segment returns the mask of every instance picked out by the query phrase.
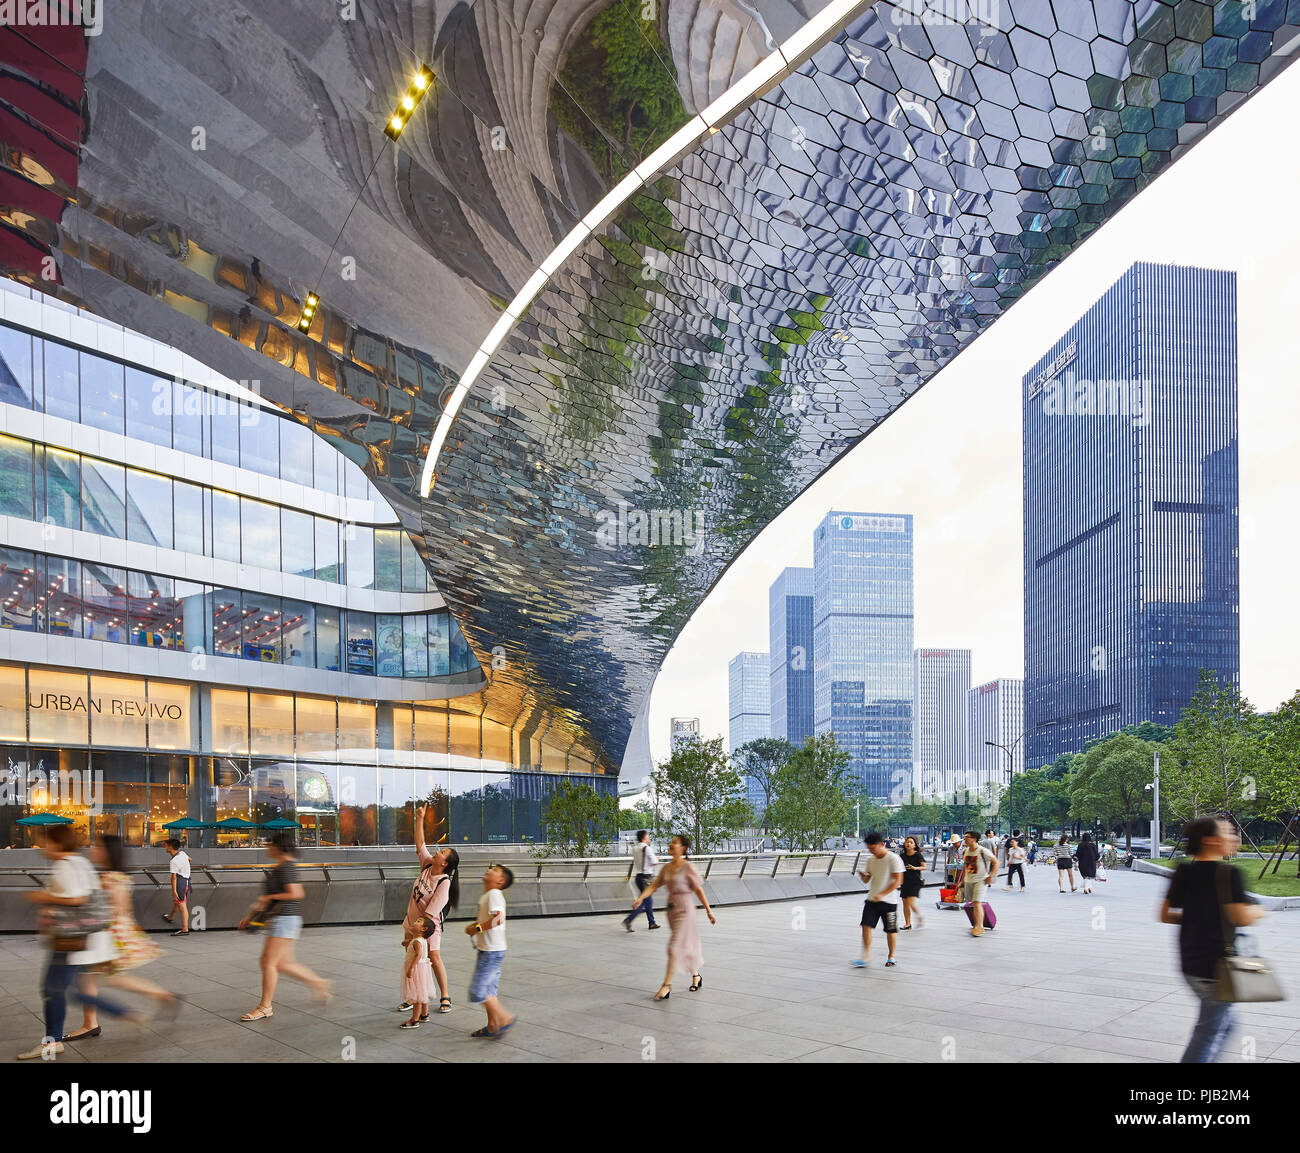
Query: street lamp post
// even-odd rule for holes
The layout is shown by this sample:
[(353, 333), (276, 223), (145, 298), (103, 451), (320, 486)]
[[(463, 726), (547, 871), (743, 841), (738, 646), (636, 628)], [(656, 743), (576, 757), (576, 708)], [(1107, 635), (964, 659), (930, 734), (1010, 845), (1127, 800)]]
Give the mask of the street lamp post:
[(1009, 766), (1007, 770), (1009, 778), (1009, 832), (1014, 832), (1014, 750), (1026, 734), (1022, 733), (1009, 747), (993, 741), (985, 741), (986, 745), (998, 748), (1007, 753), (1009, 760)]
[(860, 839), (861, 835), (860, 828), (860, 799), (855, 802), (855, 839)]

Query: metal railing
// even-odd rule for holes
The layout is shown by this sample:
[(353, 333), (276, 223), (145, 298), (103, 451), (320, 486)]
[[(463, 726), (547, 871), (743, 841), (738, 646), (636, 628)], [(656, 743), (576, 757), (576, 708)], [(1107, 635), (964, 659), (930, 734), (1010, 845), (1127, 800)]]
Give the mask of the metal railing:
[[(776, 878), (783, 876), (831, 875), (838, 870), (853, 876), (860, 871), (865, 851), (836, 850), (815, 852), (751, 852), (702, 855), (689, 858), (705, 879), (740, 879), (746, 876)], [(621, 857), (597, 857), (593, 858), (537, 858), (509, 864), (517, 876), (527, 871), (535, 882), (570, 880), (632, 881), (634, 859)], [(350, 870), (377, 870), (381, 880), (415, 875), (421, 868), (416, 860), (360, 862), (296, 862), (296, 867), (303, 875), (318, 872), (327, 883), (338, 873), (341, 880)], [(231, 879), (229, 873), (266, 876), (276, 865), (269, 863), (191, 864), (191, 872), (218, 888), (224, 883), (248, 884), (242, 875)], [(160, 888), (171, 884), (167, 866), (131, 865), (121, 870), (128, 875), (143, 876)], [(20, 876), (40, 887), (51, 869), (38, 867), (0, 867), (0, 877)]]

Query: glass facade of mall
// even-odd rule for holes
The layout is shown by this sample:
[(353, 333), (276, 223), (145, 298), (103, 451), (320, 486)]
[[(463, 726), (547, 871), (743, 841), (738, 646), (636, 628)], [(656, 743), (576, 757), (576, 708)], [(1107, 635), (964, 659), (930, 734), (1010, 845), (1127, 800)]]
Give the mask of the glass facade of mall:
[(1224, 683), (1239, 682), (1239, 637), (1236, 281), (1233, 272), (1135, 263), (1024, 377), (1025, 704), (1027, 763), (1034, 768), (1081, 749), (1087, 741), (1144, 720), (1173, 725), (1194, 694), (1202, 668)]
[[(173, 352), (130, 333), (139, 363), (103, 351), (123, 343), (121, 329), (36, 296), (23, 305), (24, 324), (0, 322), (0, 799), (0, 846), (30, 843), (17, 818), (45, 810), (71, 817), (82, 833), (117, 832), (133, 845), (157, 841), (170, 820), (297, 820), (305, 844), (410, 844), (413, 805), (424, 800), (437, 815), (437, 839), (457, 843), (536, 841), (545, 798), (561, 774), (615, 792), (591, 749), (549, 738), (549, 726), (522, 714), (513, 726), (485, 715), (483, 673), (397, 516), (353, 460), (243, 387), (209, 373), (197, 380), (156, 371), (148, 361)], [(210, 829), (190, 833), (190, 844), (242, 843), (249, 835)], [(70, 312), (78, 318), (75, 340), (59, 320)]]
[(831, 511), (814, 532), (814, 714), (817, 734), (831, 732), (852, 757), (850, 768), (861, 791), (881, 801), (890, 800), (911, 777), (913, 740), (913, 530), (911, 514), (867, 514)]

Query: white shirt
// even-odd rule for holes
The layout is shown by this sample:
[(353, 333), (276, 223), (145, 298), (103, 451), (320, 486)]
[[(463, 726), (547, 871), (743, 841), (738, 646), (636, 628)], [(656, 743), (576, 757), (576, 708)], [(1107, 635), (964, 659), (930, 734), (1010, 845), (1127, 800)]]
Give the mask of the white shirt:
[(897, 904), (900, 898), (899, 888), (895, 888), (892, 892), (882, 897), (880, 893), (894, 880), (894, 874), (905, 872), (901, 857), (891, 851), (887, 851), (882, 857), (876, 857), (868, 851), (868, 858), (863, 871), (867, 873), (870, 879), (870, 887), (867, 900)]
[(633, 870), (635, 874), (650, 874), (658, 864), (658, 859), (648, 841), (636, 844), (633, 855), (634, 863)]
[[(90, 863), (84, 857), (74, 854), (55, 861), (47, 887), (49, 895), (61, 897), (73, 897), (88, 896), (91, 891), (100, 887), (99, 879)], [(115, 947), (111, 933), (107, 930), (88, 935), (86, 949), (68, 954), (67, 963), (74, 966), (99, 964), (112, 959), (115, 953)]]
[(176, 874), (189, 880), (191, 872), (191, 860), (183, 850), (179, 850), (171, 857), (169, 869), (171, 873)]
[(498, 911), (502, 914), (502, 922), (494, 928), (485, 928), (474, 937), (475, 947), (481, 951), (502, 951), (506, 949), (505, 917), (506, 903), (502, 891), (498, 889), (484, 891), (478, 902), (476, 922), (485, 926), (490, 922), (494, 913)]
[(1027, 856), (1027, 851), (1019, 847), (1008, 849), (1008, 854), (1010, 862), (1016, 864), (1023, 863)]

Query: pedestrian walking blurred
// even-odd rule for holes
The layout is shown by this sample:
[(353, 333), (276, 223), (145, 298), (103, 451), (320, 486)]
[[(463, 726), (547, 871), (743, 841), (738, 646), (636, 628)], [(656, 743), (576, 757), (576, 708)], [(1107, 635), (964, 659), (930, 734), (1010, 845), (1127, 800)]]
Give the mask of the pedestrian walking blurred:
[[(650, 844), (649, 833), (645, 830), (638, 830), (636, 834), (636, 844), (633, 851), (633, 864), (634, 880), (640, 895), (649, 886), (659, 862)], [(638, 913), (644, 912), (647, 918), (649, 929), (656, 929), (660, 927), (655, 919), (652, 899), (644, 899), (634, 907), (633, 912), (623, 919), (622, 923), (627, 932), (633, 932), (633, 922)]]
[(870, 886), (861, 917), (862, 947), (861, 958), (853, 962), (855, 967), (866, 967), (869, 963), (873, 929), (881, 925), (886, 935), (888, 951), (885, 967), (896, 966), (897, 915), (900, 888), (906, 874), (904, 863), (897, 854), (887, 849), (881, 834), (872, 832), (865, 839), (868, 855), (864, 868), (859, 874), (861, 880)]
[(1012, 889), (1012, 881), (1014, 876), (1018, 876), (1020, 883), (1020, 891), (1024, 892), (1026, 884), (1024, 867), (1027, 857), (1027, 851), (1021, 847), (1019, 841), (1013, 837), (1008, 844), (1007, 855), (1007, 877), (1005, 886), (1008, 891)]
[(1237, 929), (1249, 926), (1266, 913), (1246, 892), (1240, 871), (1228, 861), (1241, 845), (1235, 830), (1227, 820), (1204, 816), (1188, 823), (1183, 830), (1192, 859), (1179, 865), (1172, 879), (1160, 913), (1161, 922), (1178, 925), (1181, 971), (1201, 1006), (1181, 1063), (1213, 1063), (1219, 1056), (1235, 1023), (1232, 1002), (1219, 1000), (1218, 970), (1223, 959), (1233, 947)]
[(248, 928), (257, 913), (270, 914), (265, 923), (266, 937), (260, 959), (263, 991), (256, 1007), (239, 1018), (246, 1023), (273, 1017), (273, 1000), (280, 974), (311, 986), (321, 1000), (330, 1000), (330, 983), (294, 958), (295, 943), (301, 936), (303, 921), (300, 904), (304, 891), (298, 877), (293, 839), (288, 835), (282, 834), (269, 841), (266, 847), (274, 865), (265, 882), (265, 893), (251, 908), (238, 927), (242, 930)]
[[(102, 1035), (97, 1012), (108, 1003), (97, 996), (96, 982), (143, 995), (159, 1003), (168, 1017), (174, 1018), (180, 1007), (181, 998), (152, 982), (126, 973), (161, 957), (164, 951), (148, 937), (135, 921), (132, 896), (133, 884), (125, 869), (125, 850), (121, 838), (115, 835), (103, 835), (91, 849), (92, 860), (99, 873), (100, 883), (108, 897), (111, 918), (109, 929), (113, 944), (113, 956), (101, 965), (88, 968), (80, 977), (76, 998), (83, 1004), (83, 1022), (80, 1030), (64, 1036), (63, 1040), (70, 1041)], [(126, 1010), (116, 1007), (104, 1010), (111, 1015), (126, 1016)]]

